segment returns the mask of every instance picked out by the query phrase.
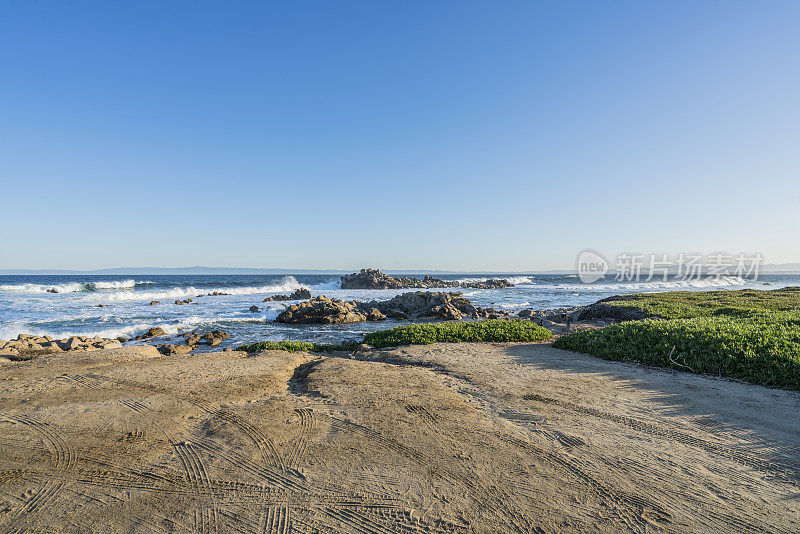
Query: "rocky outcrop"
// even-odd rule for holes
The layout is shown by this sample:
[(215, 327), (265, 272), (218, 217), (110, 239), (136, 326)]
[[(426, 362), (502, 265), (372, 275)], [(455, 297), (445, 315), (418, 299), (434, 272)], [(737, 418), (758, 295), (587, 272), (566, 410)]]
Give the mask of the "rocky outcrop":
[(296, 290), (290, 295), (290, 299), (295, 300), (304, 300), (312, 298), (311, 292), (306, 288), (303, 287)]
[(181, 334), (185, 339), (185, 344), (164, 344), (157, 347), (162, 354), (168, 355), (183, 354), (188, 353), (195, 349), (199, 345), (205, 345), (214, 346), (218, 345), (231, 336), (225, 332), (215, 330), (208, 332), (198, 332)]
[(165, 335), (165, 331), (159, 327), (152, 327), (145, 333), (135, 338), (137, 340), (146, 339)]
[(281, 294), (273, 295), (265, 298), (262, 302), (290, 301), (295, 300), (303, 300), (310, 299), (312, 296), (310, 291), (306, 288), (299, 288), (289, 295), (285, 295)]
[(572, 323), (580, 321), (605, 321), (612, 322), (635, 321), (647, 318), (647, 314), (638, 309), (610, 305), (609, 302), (631, 300), (635, 297), (628, 296), (613, 296), (598, 301), (592, 304), (584, 306), (570, 307), (543, 310), (525, 309), (518, 313), (519, 317), (535, 321), (541, 324), (545, 321), (555, 323)]
[(192, 303), (193, 301), (193, 299), (187, 299), (183, 300), (176, 300), (173, 302), (177, 305), (180, 305)]
[[(313, 323), (324, 324), (349, 323), (362, 322), (368, 320), (368, 315), (361, 310), (359, 301), (344, 301), (337, 299), (331, 299), (322, 295), (299, 304), (291, 305), (276, 318), (277, 322), (292, 324), (309, 324)], [(380, 320), (376, 314), (372, 314), (373, 320)]]
[(227, 296), (231, 294), (229, 293), (227, 293), (214, 291), (214, 292), (208, 294), (205, 296)]
[(277, 302), (288, 301), (292, 300), (290, 296), (281, 294), (276, 294), (278, 295), (272, 295), (265, 298), (264, 298), (262, 302)]
[(460, 282), (459, 287), (465, 288), (488, 289), (502, 289), (515, 286), (512, 283), (505, 279), (488, 279), (483, 281), (469, 282)]
[(461, 293), (453, 292), (425, 292), (419, 291), (401, 294), (387, 301), (374, 301), (362, 305), (376, 308), (388, 317), (399, 319), (434, 318), (445, 320), (459, 320), (465, 317), (480, 318), (499, 317), (506, 314), (490, 308), (486, 309), (474, 306), (470, 300), (464, 297)]
[(250, 312), (253, 313), (257, 313), (261, 310), (255, 305), (252, 305), (249, 309)]
[(201, 333), (196, 332), (189, 334), (182, 334), (186, 339), (186, 344), (192, 346), (203, 344), (212, 346), (216, 346), (226, 339), (231, 338), (228, 333), (217, 330)]
[(170, 344), (163, 345), (159, 345), (157, 348), (160, 353), (166, 355), (173, 355), (189, 353), (193, 350), (193, 347), (183, 344), (176, 345)]
[(369, 302), (347, 301), (320, 296), (303, 303), (290, 306), (276, 318), (277, 322), (296, 324), (318, 323), (323, 324), (348, 323), (384, 320), (388, 317), (399, 319), (434, 318), (445, 320), (459, 320), (465, 317), (479, 318), (500, 317), (502, 313), (492, 309), (483, 309), (475, 306), (459, 293), (439, 292), (424, 292), (420, 291), (402, 294), (386, 301), (373, 301)]
[(87, 351), (121, 348), (122, 344), (119, 340), (97, 337), (90, 338), (82, 336), (78, 336), (57, 340), (49, 336), (39, 336), (27, 334), (20, 334), (16, 340), (4, 341), (0, 340), (0, 357), (5, 357), (15, 360), (21, 360), (30, 359), (37, 356), (78, 350)]
[(154, 300), (150, 302), (149, 305), (152, 306), (160, 304), (160, 301)]
[(449, 281), (443, 280), (426, 275), (422, 278), (406, 277), (396, 277), (385, 274), (378, 269), (365, 268), (358, 273), (349, 274), (341, 277), (341, 289), (402, 289), (421, 288), (425, 289), (438, 288), (460, 288), (497, 289), (513, 287), (513, 284), (504, 279), (490, 279), (483, 281), (469, 282)]

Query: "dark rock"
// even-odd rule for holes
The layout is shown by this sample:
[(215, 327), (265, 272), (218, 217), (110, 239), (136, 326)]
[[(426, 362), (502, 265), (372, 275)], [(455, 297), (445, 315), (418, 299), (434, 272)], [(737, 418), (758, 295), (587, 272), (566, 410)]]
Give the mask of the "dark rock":
[(251, 312), (253, 313), (257, 313), (261, 310), (255, 305), (254, 305), (249, 308), (250, 313)]
[(193, 349), (193, 347), (186, 345), (160, 345), (156, 348), (160, 351), (159, 352), (165, 355), (185, 354), (191, 352)]
[(58, 290), (54, 288), (47, 289), (47, 292), (50, 293), (59, 293), (59, 291)]
[(366, 321), (381, 321), (386, 319), (386, 316), (382, 313), (376, 308), (372, 308), (366, 315)]
[(477, 282), (460, 282), (459, 287), (467, 288), (484, 289), (502, 289), (515, 286), (506, 279), (488, 279), (488, 280)]
[(506, 280), (493, 279), (477, 282), (446, 281), (426, 275), (422, 279), (410, 277), (396, 277), (385, 274), (378, 269), (365, 268), (358, 273), (349, 274), (341, 277), (341, 289), (399, 289), (422, 288), (428, 289), (433, 288), (453, 288), (458, 287), (484, 289), (499, 289), (514, 286)]
[(433, 317), (448, 320), (460, 319), (464, 316), (481, 317), (481, 311), (460, 293), (454, 292), (426, 292), (419, 291), (401, 294), (387, 301), (366, 303), (365, 306), (374, 307), (386, 316), (399, 319)]
[(265, 298), (262, 302), (290, 301), (293, 300), (303, 300), (310, 299), (312, 295), (307, 288), (299, 288), (293, 292), (289, 295), (285, 295), (281, 294), (273, 295)]
[[(160, 304), (160, 301), (154, 300), (150, 302), (149, 305), (152, 306)], [(176, 302), (177, 304), (177, 301)]]
[(226, 339), (227, 339), (231, 336), (224, 332), (217, 330), (209, 332), (202, 334), (201, 338), (205, 344), (212, 346), (216, 346)]
[(165, 331), (159, 327), (153, 327), (144, 334), (136, 339), (143, 339), (161, 336), (165, 335)]
[(293, 324), (302, 324), (315, 323), (326, 324), (363, 322), (367, 320), (367, 315), (361, 312), (358, 301), (344, 301), (337, 299), (330, 299), (322, 295), (299, 304), (291, 305), (276, 318), (277, 322)]
[(262, 302), (267, 302), (288, 301), (293, 300), (290, 296), (281, 294), (276, 294), (278, 295), (273, 295), (265, 298)]
[(381, 272), (379, 269), (374, 269), (366, 268), (357, 273), (349, 274), (341, 277), (341, 289), (396, 289), (419, 288), (450, 287), (458, 287), (458, 282), (446, 282), (426, 275), (423, 279), (408, 277), (394, 277)]
[(418, 291), (399, 295), (387, 301), (360, 302), (331, 299), (323, 295), (299, 304), (291, 305), (276, 318), (278, 322), (295, 324), (312, 323), (327, 324), (385, 320), (387, 316), (396, 319), (419, 318), (435, 318), (447, 320), (457, 320), (467, 316), (478, 318), (488, 317), (492, 314), (503, 314), (494, 310), (484, 310), (476, 307), (459, 293)]
[(306, 288), (300, 288), (296, 290), (289, 296), (291, 300), (301, 300), (310, 299), (312, 296), (310, 291)]

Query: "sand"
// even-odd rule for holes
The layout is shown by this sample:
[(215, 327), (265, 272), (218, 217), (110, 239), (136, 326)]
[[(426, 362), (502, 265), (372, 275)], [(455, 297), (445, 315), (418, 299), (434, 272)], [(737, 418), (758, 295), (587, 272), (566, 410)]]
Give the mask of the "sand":
[(0, 362), (0, 531), (53, 532), (682, 532), (800, 532), (800, 395), (792, 392), (599, 359), (538, 344), (438, 344), (323, 358), (309, 354), (272, 351), (254, 355), (232, 352), (161, 356), (151, 347), (53, 355), (25, 362)]

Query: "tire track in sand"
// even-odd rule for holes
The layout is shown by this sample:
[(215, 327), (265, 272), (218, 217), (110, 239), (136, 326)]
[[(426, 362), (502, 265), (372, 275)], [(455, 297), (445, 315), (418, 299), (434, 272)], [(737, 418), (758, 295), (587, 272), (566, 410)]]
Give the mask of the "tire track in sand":
[(516, 446), (538, 457), (546, 459), (561, 467), (563, 471), (572, 475), (590, 488), (592, 492), (607, 509), (630, 530), (634, 532), (647, 532), (654, 524), (663, 529), (663, 524), (672, 522), (671, 514), (661, 506), (642, 497), (609, 488), (603, 482), (591, 475), (585, 465), (579, 459), (567, 454), (557, 454), (540, 448), (526, 441), (498, 432), (493, 434), (496, 438)]
[(286, 534), (291, 531), (290, 520), (290, 515), (291, 509), (287, 503), (279, 506), (270, 506), (266, 507), (262, 514), (259, 533), (264, 534)]
[(210, 404), (202, 400), (188, 397), (182, 399), (191, 403), (208, 413), (232, 424), (241, 430), (244, 435), (254, 443), (259, 450), (260, 454), (265, 465), (277, 467), (281, 469), (285, 469), (286, 465), (280, 452), (272, 439), (264, 434), (261, 430), (246, 419), (235, 413), (229, 410), (221, 408), (216, 408)]
[[(195, 488), (199, 496), (200, 506), (196, 514), (196, 524), (198, 531), (202, 534), (216, 532), (219, 524), (218, 510), (214, 502), (214, 495), (208, 475), (206, 465), (191, 443), (185, 442), (173, 443), (173, 447), (183, 466), (188, 480)], [(205, 497), (212, 501), (211, 506), (206, 505)]]
[(65, 484), (63, 477), (70, 470), (74, 468), (77, 458), (74, 450), (65, 440), (46, 423), (32, 417), (20, 415), (0, 414), (0, 422), (4, 421), (22, 425), (39, 435), (43, 440), (51, 453), (54, 464), (54, 474), (48, 477), (44, 484), (20, 507), (13, 510), (6, 516), (4, 530), (11, 532), (17, 531), (26, 523), (36, 515), (54, 505)]
[(797, 480), (800, 476), (796, 467), (781, 465), (732, 447), (714, 443), (682, 432), (625, 416), (588, 407), (581, 406), (565, 401), (546, 397), (536, 394), (529, 394), (522, 397), (524, 399), (558, 406), (584, 415), (588, 415), (627, 426), (633, 430), (669, 439), (690, 446), (698, 448), (710, 453), (719, 455), (742, 465), (758, 470), (765, 471), (789, 479)]
[(303, 409), (296, 409), (295, 413), (299, 415), (300, 419), (300, 431), (298, 436), (294, 441), (292, 449), (287, 463), (287, 467), (292, 468), (296, 468), (305, 455), (308, 444), (308, 438), (315, 423), (315, 418), (313, 410), (308, 407)]

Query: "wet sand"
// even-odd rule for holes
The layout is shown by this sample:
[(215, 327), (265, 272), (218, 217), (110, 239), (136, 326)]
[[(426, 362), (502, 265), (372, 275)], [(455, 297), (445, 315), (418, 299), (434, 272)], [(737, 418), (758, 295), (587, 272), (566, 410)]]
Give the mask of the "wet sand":
[(0, 532), (577, 532), (800, 531), (800, 397), (798, 393), (599, 359), (538, 344), (436, 344), (323, 358), (305, 353), (267, 352), (255, 355), (231, 352), (161, 356), (151, 346), (55, 355), (24, 362), (0, 361)]

